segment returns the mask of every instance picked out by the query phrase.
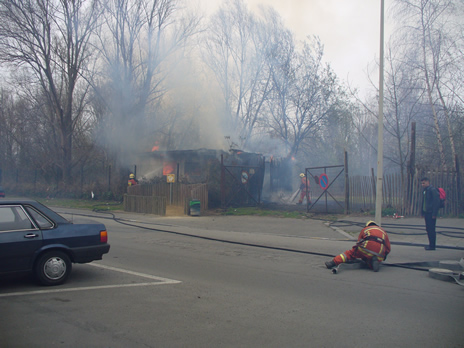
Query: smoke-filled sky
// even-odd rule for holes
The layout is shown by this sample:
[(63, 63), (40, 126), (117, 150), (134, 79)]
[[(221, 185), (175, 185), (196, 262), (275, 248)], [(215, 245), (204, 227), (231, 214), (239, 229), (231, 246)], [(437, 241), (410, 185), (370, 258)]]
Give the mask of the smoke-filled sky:
[[(368, 64), (372, 64), (374, 59), (378, 59), (380, 47), (380, 6), (381, 0), (246, 0), (245, 2), (251, 10), (256, 10), (260, 4), (271, 6), (279, 13), (284, 20), (287, 27), (293, 31), (300, 40), (309, 35), (318, 35), (325, 47), (325, 58), (342, 80), (349, 80), (353, 85), (358, 87), (362, 90), (368, 86), (366, 75)], [(207, 14), (211, 14), (222, 4), (223, 0), (196, 0)], [(386, 14), (386, 29), (391, 25)], [(373, 81), (377, 84), (378, 78), (373, 75)], [(389, 39), (386, 33), (385, 42)], [(385, 10), (387, 14), (387, 4)]]

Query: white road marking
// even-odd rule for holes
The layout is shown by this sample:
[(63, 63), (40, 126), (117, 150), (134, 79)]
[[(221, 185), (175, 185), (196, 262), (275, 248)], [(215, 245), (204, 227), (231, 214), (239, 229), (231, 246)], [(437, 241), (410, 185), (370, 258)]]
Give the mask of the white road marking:
[(176, 284), (181, 283), (181, 281), (160, 277), (150, 275), (117, 268), (94, 263), (88, 263), (88, 265), (109, 270), (128, 274), (149, 279), (155, 280), (158, 282), (148, 282), (140, 283), (122, 284), (95, 286), (84, 287), (55, 289), (40, 290), (20, 292), (15, 292), (0, 294), (0, 298), (3, 297), (19, 296), (24, 295), (34, 295), (39, 294), (58, 293), (76, 291), (94, 290), (114, 288), (136, 287), (145, 286), (152, 286), (161, 285)]
[(104, 265), (96, 263), (88, 263), (88, 265), (96, 267), (105, 269), (133, 275), (150, 279), (157, 280), (161, 282), (172, 284), (175, 283), (179, 283), (182, 281), (173, 280), (171, 279), (154, 276), (142, 273), (131, 271)]
[(330, 223), (325, 223), (326, 225), (327, 226), (331, 228), (337, 232), (341, 234), (349, 239), (353, 240), (357, 239), (355, 237), (347, 233), (341, 229), (335, 226), (331, 226)]

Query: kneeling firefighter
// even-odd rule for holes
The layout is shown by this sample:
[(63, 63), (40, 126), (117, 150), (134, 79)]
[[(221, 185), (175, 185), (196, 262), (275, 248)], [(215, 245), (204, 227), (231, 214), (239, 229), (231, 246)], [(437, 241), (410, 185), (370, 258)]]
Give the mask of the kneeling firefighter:
[(325, 263), (326, 267), (330, 269), (343, 263), (357, 259), (361, 259), (366, 262), (369, 267), (376, 272), (378, 272), (380, 263), (386, 259), (391, 250), (390, 242), (387, 233), (373, 221), (368, 221), (360, 233), (356, 245), (351, 249), (337, 256), (332, 260)]

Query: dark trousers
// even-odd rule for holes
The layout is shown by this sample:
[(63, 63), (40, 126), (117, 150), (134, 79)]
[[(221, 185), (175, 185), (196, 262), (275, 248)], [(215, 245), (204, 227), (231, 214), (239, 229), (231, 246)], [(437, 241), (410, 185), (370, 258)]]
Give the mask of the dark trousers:
[(432, 213), (426, 213), (424, 214), (426, 229), (429, 241), (429, 246), (435, 248), (436, 244), (436, 219), (432, 218)]

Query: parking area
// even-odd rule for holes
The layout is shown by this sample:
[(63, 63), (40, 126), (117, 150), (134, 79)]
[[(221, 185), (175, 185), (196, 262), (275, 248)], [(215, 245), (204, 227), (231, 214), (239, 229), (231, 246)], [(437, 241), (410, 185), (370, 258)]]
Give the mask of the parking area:
[[(146, 215), (117, 214), (120, 220), (106, 219), (108, 215), (85, 212), (85, 217), (75, 211), (65, 214), (76, 222), (82, 219), (95, 219), (107, 225), (111, 251), (103, 256), (103, 260), (85, 264), (74, 264), (72, 274), (64, 285), (47, 287), (37, 285), (30, 276), (0, 278), (0, 347), (163, 347), (248, 346), (270, 347), (305, 346), (309, 342), (315, 346), (344, 346), (347, 339), (355, 346), (364, 346), (362, 342), (378, 340), (396, 346), (457, 346), (457, 335), (463, 325), (462, 286), (428, 277), (426, 272), (383, 266), (378, 274), (366, 269), (344, 269), (336, 276), (323, 265), (329, 256), (350, 247), (354, 241), (331, 227), (324, 221), (247, 217), (213, 217), (163, 218)], [(397, 245), (388, 262), (424, 261), (461, 259), (463, 250), (441, 249), (431, 253), (418, 246)], [(362, 322), (341, 323), (335, 319), (354, 312), (365, 318)], [(411, 334), (411, 327), (417, 326), (417, 317), (422, 317), (421, 334)], [(379, 310), (383, 315), (383, 328), (380, 337), (377, 328)], [(358, 336), (359, 324), (365, 329), (363, 337)]]
[(2, 282), (0, 288), (0, 298), (15, 296), (28, 296), (38, 294), (44, 294), (107, 289), (112, 288), (121, 288), (164, 285), (181, 283), (180, 281), (156, 276), (114, 267), (106, 266), (100, 263), (94, 262), (87, 264), (77, 264), (73, 265), (72, 277), (70, 281), (58, 287), (40, 287), (35, 283), (30, 275), (16, 276), (8, 276), (2, 277)]

